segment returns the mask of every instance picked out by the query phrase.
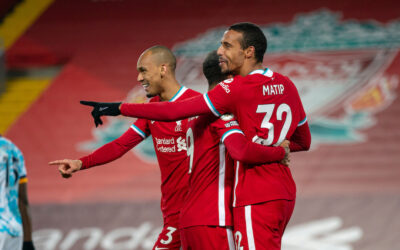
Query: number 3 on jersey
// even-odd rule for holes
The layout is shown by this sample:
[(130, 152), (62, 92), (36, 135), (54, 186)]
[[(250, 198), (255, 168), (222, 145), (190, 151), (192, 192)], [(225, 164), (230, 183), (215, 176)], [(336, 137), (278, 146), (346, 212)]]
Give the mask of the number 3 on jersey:
[[(268, 129), (268, 136), (266, 139), (258, 137), (257, 135), (253, 137), (252, 141), (264, 145), (271, 145), (274, 140), (274, 124), (269, 122), (271, 118), (274, 113), (275, 104), (265, 104), (259, 105), (257, 107), (256, 113), (265, 113), (264, 117), (261, 124), (261, 128), (265, 128)], [(282, 120), (282, 116), (285, 111), (286, 115), (286, 118), (278, 139), (274, 146), (281, 144), (285, 138), (291, 125), (292, 121), (292, 115), (290, 107), (287, 104), (283, 103), (277, 108), (276, 115), (276, 120)]]

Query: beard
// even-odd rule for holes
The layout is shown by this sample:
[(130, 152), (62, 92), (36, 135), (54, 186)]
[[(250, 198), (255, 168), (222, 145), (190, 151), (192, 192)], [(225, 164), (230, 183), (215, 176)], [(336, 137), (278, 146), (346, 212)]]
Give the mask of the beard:
[(147, 93), (146, 96), (147, 98), (151, 98), (157, 96), (155, 94)]

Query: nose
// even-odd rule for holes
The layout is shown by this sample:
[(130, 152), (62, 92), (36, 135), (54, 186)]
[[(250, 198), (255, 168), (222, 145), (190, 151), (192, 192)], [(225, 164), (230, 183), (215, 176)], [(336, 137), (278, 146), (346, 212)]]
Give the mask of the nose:
[(137, 77), (137, 81), (142, 82), (144, 79), (141, 73), (139, 73)]
[(217, 54), (218, 56), (222, 56), (223, 54), (223, 47), (221, 44), (217, 50)]

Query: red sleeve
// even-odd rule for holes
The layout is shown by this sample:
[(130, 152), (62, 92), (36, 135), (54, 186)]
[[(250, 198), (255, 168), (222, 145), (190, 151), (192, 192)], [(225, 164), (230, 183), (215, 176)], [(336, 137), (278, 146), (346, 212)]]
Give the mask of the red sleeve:
[(172, 121), (179, 120), (198, 115), (207, 114), (211, 112), (206, 103), (202, 94), (197, 96), (180, 101), (170, 102), (155, 102), (143, 104), (139, 104), (123, 103), (120, 108), (122, 115), (126, 116), (149, 119), (149, 120), (166, 121)]
[(304, 151), (305, 151), (309, 150), (311, 143), (311, 135), (310, 130), (308, 124), (308, 122), (305, 122), (305, 123), (297, 127), (290, 139), (290, 145), (289, 147), (291, 152)]
[(211, 90), (205, 94), (205, 100), (209, 108), (216, 116), (220, 116), (221, 114), (230, 113), (234, 113), (235, 105), (237, 98), (238, 88), (239, 86), (240, 76), (225, 80), (221, 82)]
[(265, 146), (251, 142), (246, 138), (241, 130), (237, 121), (232, 118), (230, 119), (226, 118), (230, 115), (223, 115), (219, 120), (213, 123), (213, 127), (216, 132), (226, 147), (231, 157), (235, 160), (240, 161), (247, 164), (261, 164), (271, 162), (277, 162), (282, 160), (285, 155), (285, 151), (283, 147), (273, 147)]
[(131, 129), (132, 129), (142, 137), (143, 139), (150, 135), (149, 121), (146, 119), (138, 119), (134, 122), (135, 123), (131, 125)]
[(279, 146), (275, 147), (269, 146), (265, 146), (251, 142), (242, 134), (238, 133), (234, 133), (225, 138), (224, 143), (231, 157), (235, 160), (240, 161), (244, 163), (251, 164), (262, 164), (272, 162), (278, 162), (284, 159), (285, 155), (285, 151), (284, 148)]
[(115, 140), (104, 145), (89, 155), (79, 158), (82, 162), (82, 168), (80, 169), (85, 169), (90, 168), (94, 166), (101, 165), (112, 161), (120, 157), (124, 154), (142, 141), (143, 137), (131, 128), (129, 128), (125, 133)]

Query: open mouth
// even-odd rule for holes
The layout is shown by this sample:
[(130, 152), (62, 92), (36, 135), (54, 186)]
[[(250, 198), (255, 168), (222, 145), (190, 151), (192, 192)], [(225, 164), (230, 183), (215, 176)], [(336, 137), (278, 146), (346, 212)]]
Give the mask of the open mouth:
[(150, 85), (148, 84), (150, 83), (143, 83), (142, 85), (145, 91), (147, 91)]
[(221, 66), (223, 64), (227, 64), (226, 60), (220, 59), (219, 60), (219, 65)]

